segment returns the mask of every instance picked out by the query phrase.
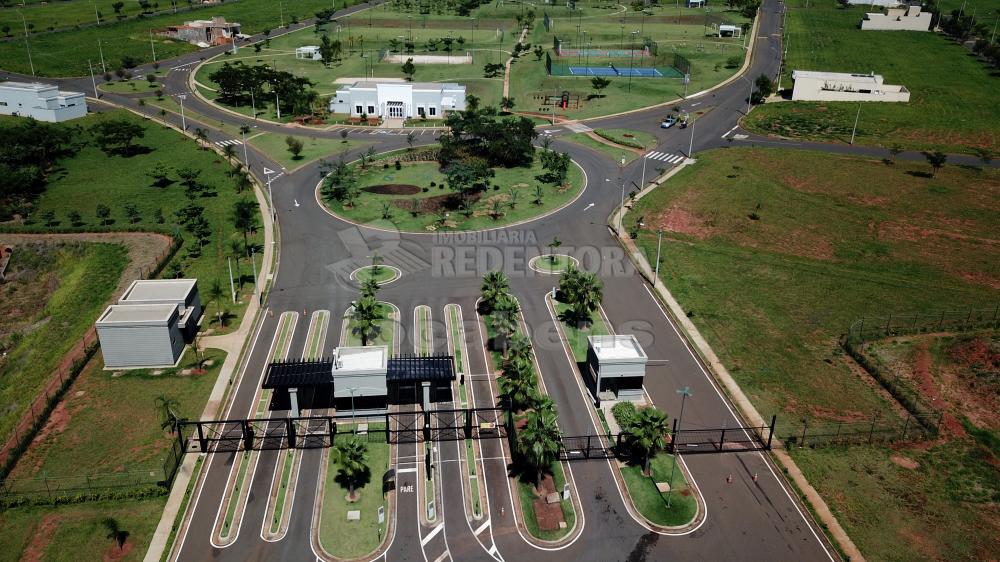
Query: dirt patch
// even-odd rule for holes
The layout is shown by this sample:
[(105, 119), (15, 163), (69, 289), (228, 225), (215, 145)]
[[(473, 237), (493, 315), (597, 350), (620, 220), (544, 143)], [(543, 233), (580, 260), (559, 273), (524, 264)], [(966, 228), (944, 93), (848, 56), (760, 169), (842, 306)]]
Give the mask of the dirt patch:
[(44, 516), (40, 522), (34, 528), (32, 534), (32, 538), (28, 545), (21, 555), (20, 562), (40, 562), (51, 539), (55, 532), (58, 528), (60, 521), (59, 515), (51, 513)]
[(916, 470), (920, 465), (918, 462), (910, 458), (896, 455), (892, 455), (890, 459), (893, 463), (901, 467), (905, 468), (909, 470)]
[(536, 497), (540, 493), (538, 498), (533, 501), (533, 508), (539, 528), (544, 531), (554, 531), (559, 529), (561, 524), (564, 520), (560, 502), (550, 504), (546, 502), (545, 497), (552, 493), (556, 493), (556, 487), (552, 475), (545, 475), (541, 482), (540, 490), (535, 490)]
[(871, 419), (871, 415), (856, 410), (839, 411), (829, 408), (813, 405), (808, 408), (812, 418), (842, 422), (857, 422)]
[(421, 192), (421, 188), (417, 186), (409, 184), (381, 184), (379, 185), (375, 185), (364, 188), (364, 191), (375, 194), (388, 195), (413, 195)]
[(674, 206), (656, 216), (652, 221), (654, 226), (670, 232), (674, 232), (687, 235), (692, 236), (698, 239), (705, 239), (711, 234), (711, 230), (704, 219), (698, 217), (689, 211), (676, 206)]
[(117, 545), (112, 546), (104, 553), (103, 560), (106, 562), (111, 562), (121, 560), (127, 557), (134, 548), (134, 543), (126, 541), (122, 548), (119, 549)]
[(905, 542), (910, 544), (919, 553), (928, 559), (937, 560), (942, 560), (938, 548), (933, 539), (909, 527), (901, 527), (898, 532), (903, 538)]

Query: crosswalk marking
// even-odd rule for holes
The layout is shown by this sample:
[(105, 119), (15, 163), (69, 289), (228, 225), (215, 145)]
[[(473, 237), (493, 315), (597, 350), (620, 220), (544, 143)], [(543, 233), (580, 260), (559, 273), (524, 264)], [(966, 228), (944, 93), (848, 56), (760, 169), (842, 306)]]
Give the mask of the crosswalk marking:
[(241, 141), (232, 139), (226, 139), (228, 140), (216, 141), (215, 144), (223, 147), (231, 145), (234, 146), (238, 146), (243, 144)]
[(439, 533), (443, 530), (444, 526), (443, 524), (439, 524), (439, 525), (435, 527), (430, 533), (421, 539), (421, 546), (425, 546), (431, 540)]
[(672, 164), (676, 164), (684, 160), (684, 156), (680, 155), (675, 155), (668, 153), (654, 151), (647, 154), (646, 158), (652, 159), (665, 162)]

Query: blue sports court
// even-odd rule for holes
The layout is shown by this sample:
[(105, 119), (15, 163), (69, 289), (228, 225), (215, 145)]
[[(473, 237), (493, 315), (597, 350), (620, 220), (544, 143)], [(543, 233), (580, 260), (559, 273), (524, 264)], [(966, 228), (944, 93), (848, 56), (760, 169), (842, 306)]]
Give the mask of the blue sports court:
[(621, 76), (644, 77), (648, 78), (665, 77), (657, 68), (618, 68), (614, 66), (599, 67), (589, 66), (571, 66), (568, 68), (570, 75), (583, 76)]

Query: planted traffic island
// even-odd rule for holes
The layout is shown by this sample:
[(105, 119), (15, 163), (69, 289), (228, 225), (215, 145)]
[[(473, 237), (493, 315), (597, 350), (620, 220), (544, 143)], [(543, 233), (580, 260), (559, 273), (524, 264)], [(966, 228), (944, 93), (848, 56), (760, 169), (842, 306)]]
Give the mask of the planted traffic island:
[(570, 256), (563, 254), (549, 254), (542, 256), (538, 256), (529, 260), (528, 266), (534, 271), (545, 274), (559, 274), (579, 265), (579, 261)]
[(551, 213), (574, 201), (586, 187), (585, 173), (566, 154), (534, 147), (532, 143), (536, 135), (531, 121), (522, 117), (501, 116), (492, 108), (473, 108), (451, 114), (447, 122), (450, 129), (439, 137), (441, 145), (377, 154), (371, 149), (353, 163), (337, 162), (318, 187), (318, 197), (335, 216), (354, 223), (381, 223), (387, 228), (410, 232), (429, 232), (491, 229), (533, 220)]
[(610, 142), (623, 146), (640, 150), (644, 150), (653, 148), (658, 144), (658, 140), (654, 135), (645, 132), (623, 129), (612, 128), (610, 129), (595, 129), (594, 133), (598, 136)]
[(350, 279), (360, 284), (372, 281), (380, 285), (391, 283), (399, 279), (402, 275), (402, 271), (394, 266), (380, 265), (363, 266), (355, 270), (350, 275)]

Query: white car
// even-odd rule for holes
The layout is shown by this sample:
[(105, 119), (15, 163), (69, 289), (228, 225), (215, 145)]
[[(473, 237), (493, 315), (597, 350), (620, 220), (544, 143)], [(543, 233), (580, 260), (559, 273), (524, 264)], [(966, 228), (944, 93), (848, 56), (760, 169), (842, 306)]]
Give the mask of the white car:
[(660, 128), (667, 129), (673, 126), (677, 121), (676, 117), (671, 116), (666, 118), (666, 119), (660, 123)]

